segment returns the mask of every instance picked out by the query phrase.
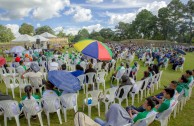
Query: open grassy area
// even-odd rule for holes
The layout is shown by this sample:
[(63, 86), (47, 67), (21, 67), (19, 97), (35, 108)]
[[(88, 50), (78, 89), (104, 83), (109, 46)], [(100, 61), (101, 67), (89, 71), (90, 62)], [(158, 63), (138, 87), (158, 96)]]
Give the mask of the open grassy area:
[[(186, 105), (183, 109), (184, 110), (180, 112), (175, 119), (171, 118), (169, 124), (169, 126), (193, 126), (194, 124), (194, 108), (193, 106), (194, 102), (193, 97), (194, 99), (194, 92), (193, 94), (190, 101), (188, 101)], [(182, 73), (179, 70), (178, 72), (174, 71), (171, 69), (171, 65), (166, 69), (168, 70), (163, 70), (163, 74), (161, 80), (161, 85), (167, 85), (169, 84), (171, 80), (178, 80)], [(186, 56), (186, 61), (184, 65), (184, 71), (188, 69), (194, 69), (194, 53), (188, 53)], [(64, 118), (62, 114), (62, 116), (63, 126), (72, 126), (74, 125), (73, 121), (74, 117), (74, 111), (72, 110), (68, 110), (67, 113), (67, 123), (64, 122)], [(57, 114), (50, 114), (51, 126), (60, 126), (58, 119)], [(79, 95), (78, 97), (78, 101), (79, 111), (82, 111), (83, 100), (85, 97), (82, 90), (81, 90)], [(140, 63), (140, 69), (138, 73), (137, 79), (140, 80), (141, 77), (142, 79), (143, 74), (143, 70), (144, 72), (147, 68), (148, 67), (144, 67), (142, 62), (140, 60), (139, 65)], [(105, 110), (104, 103), (101, 103), (101, 118), (104, 119), (105, 119), (105, 115), (104, 110)], [(93, 119), (98, 116), (97, 109), (97, 108), (92, 107), (92, 117)], [(106, 88), (110, 88), (110, 78), (111, 74), (110, 73), (106, 79)], [(27, 125), (27, 121), (25, 118), (21, 118), (20, 121), (21, 126), (25, 126)], [(35, 120), (31, 120), (31, 125), (34, 126), (38, 126), (39, 124), (39, 120), (37, 119)], [(16, 89), (15, 92), (16, 100), (18, 101), (22, 100), (19, 97), (19, 89)], [(45, 125), (47, 125), (47, 121), (46, 116), (43, 111), (42, 113), (43, 123)], [(8, 126), (15, 126), (15, 119), (11, 119), (13, 120), (8, 120)], [(0, 89), (4, 94), (5, 92), (5, 85), (2, 83), (0, 83)], [(150, 125), (153, 126), (159, 126), (159, 123), (155, 121)], [(135, 105), (138, 106), (142, 104), (144, 100), (139, 103), (135, 100)], [(0, 125), (3, 125), (3, 116), (0, 116)], [(162, 90), (163, 86), (160, 87), (162, 88), (154, 92), (154, 94), (156, 94)], [(88, 114), (88, 110), (86, 106), (85, 109), (84, 113)], [(126, 107), (125, 100), (123, 103), (123, 107)], [(131, 103), (131, 99), (129, 96), (129, 106)], [(134, 61), (138, 61), (136, 57)], [(11, 96), (11, 92), (9, 89), (9, 93)]]

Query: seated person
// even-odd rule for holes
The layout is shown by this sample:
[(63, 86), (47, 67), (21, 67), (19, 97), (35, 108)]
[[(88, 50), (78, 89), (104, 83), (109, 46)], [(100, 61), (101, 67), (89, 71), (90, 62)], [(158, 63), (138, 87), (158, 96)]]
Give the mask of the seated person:
[(187, 83), (189, 84), (194, 81), (193, 80), (192, 71), (190, 70), (186, 70), (186, 74), (185, 75), (187, 78), (188, 82)]
[(53, 96), (54, 97), (62, 95), (61, 94), (59, 91), (54, 89), (54, 85), (49, 81), (44, 81), (45, 87), (46, 85), (46, 90), (44, 90), (42, 96), (43, 98), (48, 97), (52, 97)]
[(158, 101), (159, 103), (155, 108), (157, 112), (161, 113), (174, 105), (175, 101), (174, 98), (175, 90), (170, 88), (166, 88), (166, 90), (165, 88), (163, 92), (164, 98), (164, 100), (162, 100), (162, 99)]
[[(184, 92), (184, 95), (185, 97), (188, 96), (189, 86), (188, 86), (188, 80), (187, 77), (184, 75), (181, 76), (181, 78), (179, 79), (179, 82), (176, 89), (178, 93), (181, 93), (181, 94)], [(182, 92), (182, 93), (181, 92)]]
[(37, 95), (32, 95), (32, 86), (30, 85), (26, 85), (28, 86), (25, 86), (24, 90), (26, 94), (26, 95), (22, 97), (22, 100), (27, 100), (31, 99), (32, 100), (37, 100), (41, 98)]
[(49, 71), (56, 70), (60, 69), (59, 68), (59, 65), (53, 57), (51, 64), (50, 62), (49, 67)]
[(134, 123), (141, 119), (143, 119), (151, 115), (152, 113), (152, 109), (154, 108), (155, 104), (152, 100), (148, 98), (147, 100), (146, 98), (146, 102), (145, 100), (143, 107), (144, 105), (145, 111), (143, 112), (138, 112), (131, 108), (126, 111), (123, 107), (118, 104), (112, 104), (110, 107), (110, 108), (106, 114), (106, 122), (98, 118), (97, 117), (94, 121), (98, 123), (102, 126), (121, 126), (125, 125), (129, 123), (133, 123), (134, 121)]
[(61, 70), (66, 70), (67, 68), (66, 69), (66, 64), (62, 64), (61, 66)]
[(22, 60), (18, 63), (21, 65), (17, 67), (16, 70), (19, 74), (22, 74), (27, 70), (26, 66), (25, 66), (23, 61)]
[(84, 74), (84, 72), (83, 68), (79, 65), (77, 63), (76, 67), (76, 71), (71, 72), (71, 74), (75, 76), (76, 77), (77, 77)]
[[(134, 62), (134, 64), (131, 69), (130, 76), (130, 77), (134, 77), (132, 76), (137, 72), (137, 68), (138, 64), (137, 62)], [(134, 79), (136, 80), (136, 76)]]
[(140, 80), (143, 80), (149, 77), (149, 72), (148, 71), (144, 71), (144, 75), (142, 79)]
[(121, 63), (120, 65), (114, 73), (113, 72), (112, 79), (113, 82), (115, 78), (114, 79), (113, 77), (116, 77), (116, 76), (118, 72), (119, 71), (125, 69), (124, 64), (125, 63)]

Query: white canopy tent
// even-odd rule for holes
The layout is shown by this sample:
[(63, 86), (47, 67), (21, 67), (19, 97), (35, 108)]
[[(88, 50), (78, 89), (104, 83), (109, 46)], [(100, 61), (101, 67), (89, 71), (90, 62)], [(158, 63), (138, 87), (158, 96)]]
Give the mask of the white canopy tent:
[(57, 37), (47, 32), (43, 33), (40, 35), (42, 36), (49, 39), (51, 38), (55, 38)]
[(45, 42), (50, 40), (40, 35), (34, 35), (36, 36), (32, 36), (36, 39), (40, 39), (41, 42)]
[(33, 37), (26, 34), (25, 35), (21, 35), (15, 39), (11, 41), (14, 42), (36, 42), (36, 39)]

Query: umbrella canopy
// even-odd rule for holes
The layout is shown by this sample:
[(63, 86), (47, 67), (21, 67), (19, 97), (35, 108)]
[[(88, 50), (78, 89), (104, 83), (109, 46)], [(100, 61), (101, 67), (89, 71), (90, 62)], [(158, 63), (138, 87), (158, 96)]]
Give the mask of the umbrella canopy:
[(25, 35), (21, 35), (15, 39), (11, 41), (14, 42), (35, 42), (37, 40), (35, 38), (26, 34)]
[(44, 42), (50, 40), (40, 35), (36, 35), (32, 37), (36, 38), (34, 39), (41, 39), (39, 40)]
[(6, 63), (6, 59), (2, 57), (0, 57), (0, 68), (2, 66)]
[(48, 80), (58, 88), (66, 92), (70, 93), (74, 93), (81, 89), (79, 80), (74, 76), (70, 73), (62, 70), (58, 71), (50, 71), (48, 74)]
[(55, 38), (57, 37), (47, 32), (43, 33), (40, 35), (46, 38)]
[(26, 50), (25, 49), (25, 48), (21, 46), (17, 46), (13, 47), (10, 51), (12, 53), (21, 53)]
[(112, 55), (113, 55), (111, 50), (103, 43), (99, 41), (95, 40), (91, 40), (89, 39), (87, 40), (83, 40), (74, 44), (74, 48), (78, 51), (84, 54), (85, 55), (89, 56), (96, 59), (103, 60), (110, 60), (112, 59)]
[(180, 49), (176, 49), (174, 50), (181, 54), (186, 55), (186, 52)]

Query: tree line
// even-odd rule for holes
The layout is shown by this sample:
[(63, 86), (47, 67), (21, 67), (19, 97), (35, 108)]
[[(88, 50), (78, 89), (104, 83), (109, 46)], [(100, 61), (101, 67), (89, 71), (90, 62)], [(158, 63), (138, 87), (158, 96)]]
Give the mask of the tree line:
[[(120, 41), (128, 39), (144, 39), (161, 40), (165, 40), (181, 42), (189, 43), (194, 42), (194, 0), (189, 0), (185, 5), (179, 0), (172, 0), (167, 6), (158, 10), (158, 14), (155, 15), (151, 12), (145, 9), (138, 13), (133, 21), (128, 23), (120, 22), (115, 26), (115, 30), (108, 28), (104, 28), (97, 32), (97, 31), (93, 30), (90, 34), (87, 29), (80, 29), (77, 35), (68, 34), (67, 36), (62, 30), (56, 35), (59, 37), (68, 37), (70, 42), (76, 42), (88, 38), (95, 39), (101, 41)], [(45, 26), (39, 27), (34, 30), (34, 28), (31, 24), (23, 23), (19, 29), (19, 34), (25, 34), (32, 35), (41, 34), (45, 32), (48, 32), (52, 34), (55, 34), (53, 30), (49, 26)], [(14, 38), (13, 34), (10, 29), (7, 28), (0, 24), (0, 42), (6, 42), (10, 41)]]

